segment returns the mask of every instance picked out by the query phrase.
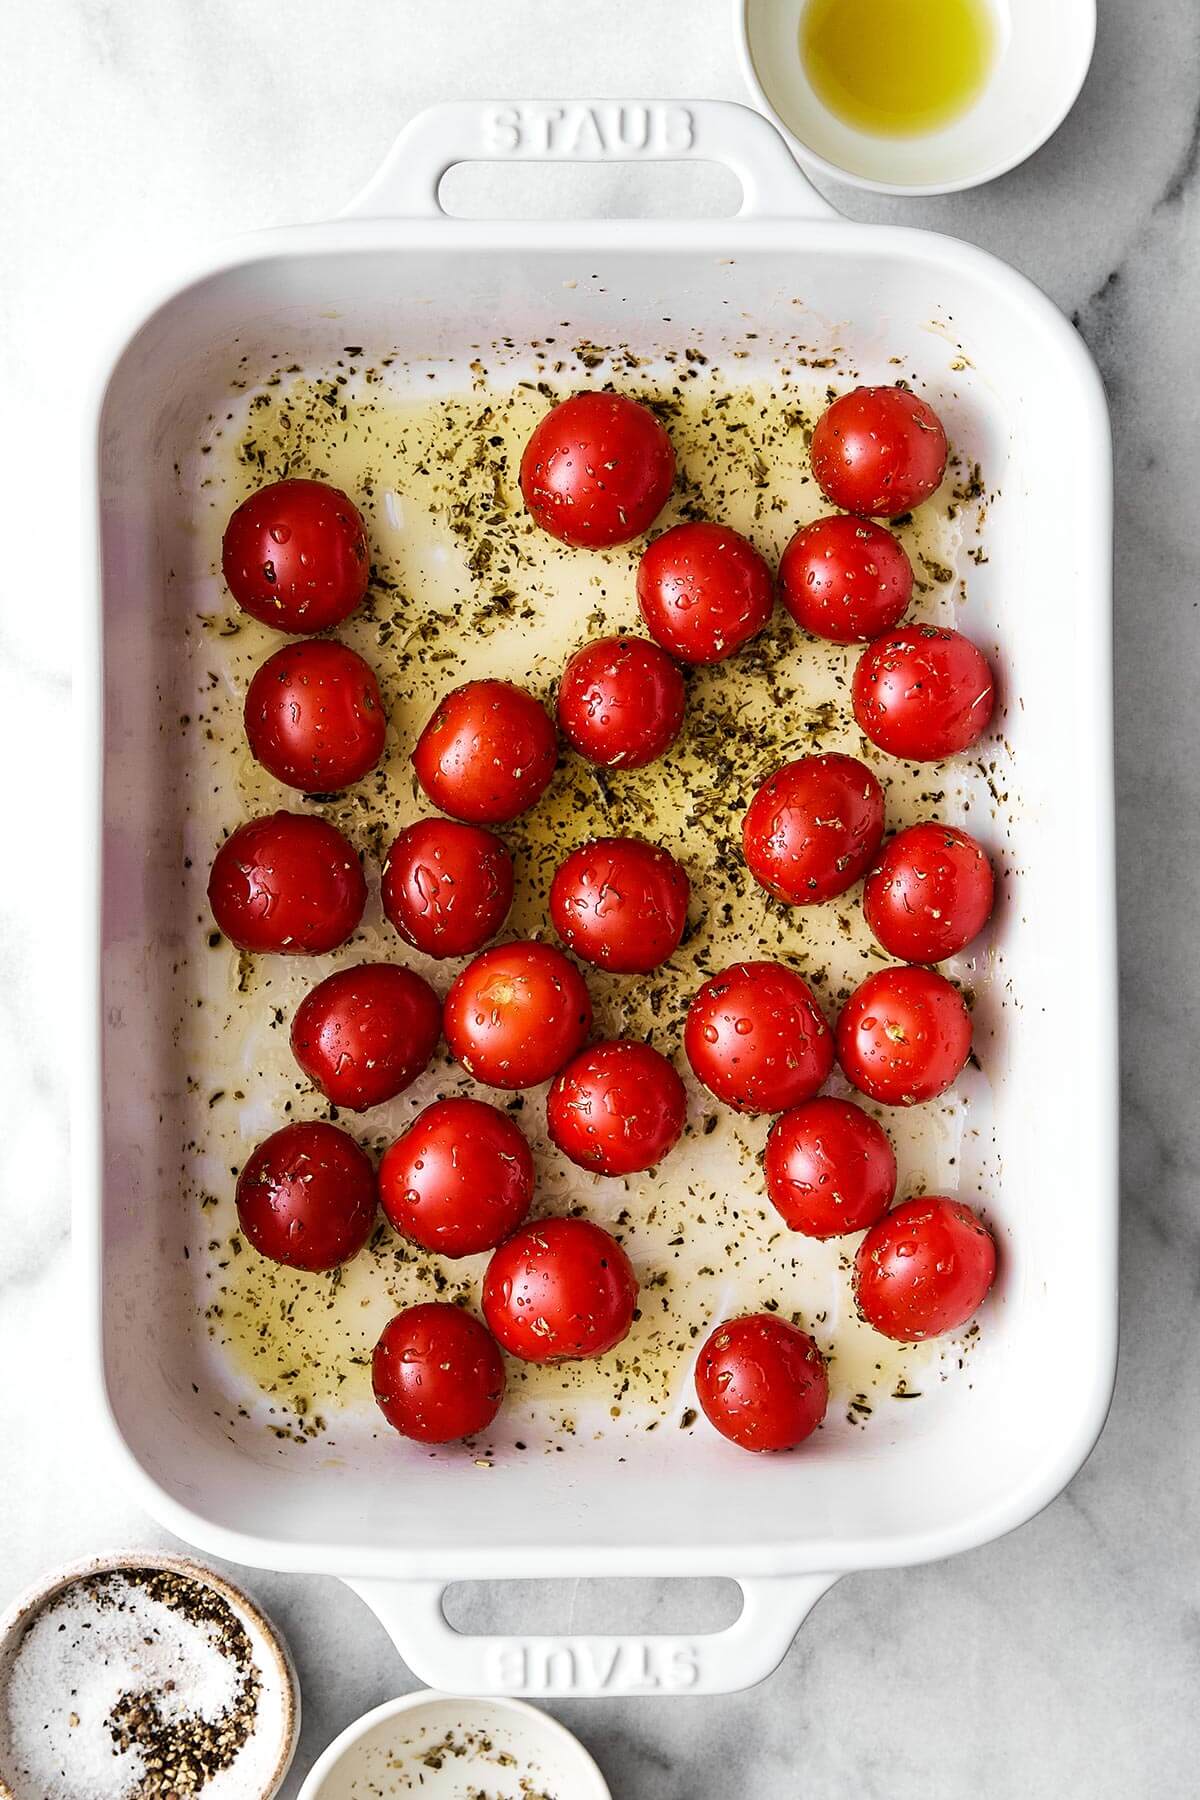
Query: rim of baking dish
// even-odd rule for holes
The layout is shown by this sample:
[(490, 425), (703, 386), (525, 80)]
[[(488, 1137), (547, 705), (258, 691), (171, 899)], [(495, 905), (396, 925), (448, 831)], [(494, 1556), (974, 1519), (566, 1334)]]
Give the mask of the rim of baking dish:
[(1057, 354), (1077, 385), (1084, 426), (1076, 455), (1097, 506), (1089, 579), (1108, 604), (1074, 647), (1093, 740), (1107, 753), (1097, 771), (1093, 863), (1098, 963), (1109, 975), (1101, 1006), (1112, 1027), (1089, 1044), (1088, 1091), (1102, 1096), (1098, 1164), (1111, 1170), (1105, 1207), (1097, 1210), (1089, 1298), (1094, 1345), (1089, 1386), (1075, 1392), (1073, 1414), (1056, 1445), (1015, 1489), (974, 1509), (952, 1527), (859, 1538), (811, 1538), (738, 1546), (603, 1545), (494, 1547), (486, 1539), (434, 1552), (397, 1546), (355, 1550), (317, 1538), (298, 1544), (217, 1524), (170, 1495), (145, 1467), (122, 1433), (108, 1389), (104, 1360), (101, 1243), (102, 1145), (102, 999), (99, 937), (103, 695), (99, 605), (84, 605), (77, 639), (76, 722), (79, 779), (80, 1005), (74, 1073), (73, 1232), (84, 1381), (139, 1504), (166, 1528), (210, 1554), (247, 1565), (362, 1578), (490, 1579), (589, 1576), (743, 1576), (851, 1571), (913, 1565), (974, 1549), (1026, 1523), (1058, 1496), (1086, 1461), (1104, 1427), (1115, 1386), (1118, 1342), (1118, 1017), (1115, 870), (1115, 775), (1112, 754), (1112, 487), (1110, 422), (1100, 374), (1080, 336), (1037, 285), (996, 256), (964, 241), (921, 228), (849, 222), (836, 216), (826, 219), (526, 221), (374, 219), (279, 227), (229, 241), (157, 284), (106, 333), (84, 416), (82, 490), (91, 496), (81, 535), (83, 592), (98, 597), (100, 424), (111, 377), (133, 340), (166, 306), (213, 279), (252, 264), (351, 251), (422, 250), (609, 252), (662, 257), (666, 252), (800, 251), (854, 240), (884, 262), (918, 254), (934, 267), (984, 277), (1035, 330), (1054, 339)]

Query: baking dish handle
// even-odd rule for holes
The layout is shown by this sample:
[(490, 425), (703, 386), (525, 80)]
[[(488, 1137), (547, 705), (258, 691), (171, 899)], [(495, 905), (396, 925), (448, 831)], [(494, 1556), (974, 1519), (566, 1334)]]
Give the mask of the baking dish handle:
[(807, 181), (778, 131), (763, 115), (742, 104), (728, 101), (454, 101), (424, 109), (404, 126), (376, 175), (342, 213), (344, 219), (445, 217), (439, 198), (440, 181), (449, 168), (464, 162), (710, 161), (730, 168), (742, 183), (743, 197), (739, 217), (756, 218), (831, 219), (840, 216)]
[(835, 1573), (740, 1579), (743, 1603), (738, 1619), (722, 1631), (695, 1635), (567, 1636), (472, 1636), (455, 1631), (446, 1620), (443, 1607), (446, 1584), (439, 1581), (353, 1581), (349, 1583), (381, 1620), (407, 1665), (421, 1681), (440, 1691), (461, 1694), (622, 1697), (640, 1695), (727, 1693), (751, 1687), (771, 1674), (782, 1660), (809, 1611), (836, 1580)]

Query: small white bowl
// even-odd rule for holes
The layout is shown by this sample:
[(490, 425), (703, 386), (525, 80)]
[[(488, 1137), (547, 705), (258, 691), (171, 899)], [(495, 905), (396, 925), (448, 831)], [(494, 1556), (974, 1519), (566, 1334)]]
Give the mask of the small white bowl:
[(552, 1796), (554, 1800), (611, 1800), (610, 1792), (595, 1762), (579, 1742), (551, 1716), (521, 1701), (493, 1698), (464, 1698), (423, 1690), (377, 1707), (349, 1726), (328, 1747), (305, 1779), (298, 1800), (370, 1800), (381, 1793), (419, 1791), (423, 1800), (460, 1800), (463, 1793), (479, 1791), (500, 1800), (523, 1800), (523, 1796)]
[(1096, 0), (988, 0), (996, 16), (998, 50), (993, 71), (981, 96), (962, 116), (940, 130), (909, 137), (875, 136), (845, 123), (827, 109), (808, 80), (800, 52), (801, 21), (809, 0), (733, 0), (735, 26), (745, 77), (760, 107), (782, 126), (800, 160), (810, 169), (868, 190), (900, 196), (918, 196), (957, 191), (991, 181), (1032, 155), (1058, 128), (1075, 102), (1090, 66), (1096, 34)]
[[(250, 1598), (214, 1571), (187, 1558), (153, 1552), (90, 1558), (58, 1569), (28, 1588), (0, 1617), (0, 1758), (5, 1748), (3, 1693), (19, 1643), (40, 1612), (72, 1583), (91, 1576), (133, 1569), (169, 1570), (212, 1588), (226, 1601), (251, 1639), (262, 1677), (262, 1727), (267, 1736), (263, 1749), (263, 1776), (253, 1787), (243, 1784), (239, 1792), (247, 1800), (272, 1800), (288, 1771), (294, 1756), (300, 1727), (299, 1690), (294, 1666), (283, 1638)], [(0, 1761), (0, 1800), (36, 1800), (25, 1787), (9, 1785), (5, 1768)], [(228, 1793), (237, 1764), (213, 1779)]]

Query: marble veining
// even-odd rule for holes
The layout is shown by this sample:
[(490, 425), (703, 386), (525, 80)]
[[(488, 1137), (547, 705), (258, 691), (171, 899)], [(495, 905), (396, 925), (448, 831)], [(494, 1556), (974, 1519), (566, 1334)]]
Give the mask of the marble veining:
[[(981, 192), (913, 204), (830, 190), (848, 215), (923, 225), (969, 237), (1022, 267), (1072, 316), (1099, 360), (1112, 400), (1116, 432), (1118, 781), (1123, 1035), (1123, 1360), (1112, 1417), (1098, 1448), (1067, 1494), (1015, 1535), (945, 1565), (847, 1578), (819, 1604), (779, 1673), (759, 1690), (723, 1699), (571, 1703), (554, 1708), (589, 1742), (621, 1800), (790, 1800), (1131, 1799), (1195, 1794), (1200, 1637), (1196, 1494), (1200, 1489), (1200, 1113), (1193, 1098), (1200, 1039), (1200, 970), (1194, 950), (1200, 820), (1195, 697), (1200, 685), (1200, 551), (1195, 524), (1196, 296), (1200, 270), (1200, 15), (1193, 0), (1102, 0), (1096, 63), (1076, 111), (1035, 161)], [(474, 0), (436, 8), (412, 1), (231, 0), (45, 0), (2, 10), (0, 167), (5, 253), (0, 279), (0, 482), (8, 525), (0, 568), (0, 696), (6, 832), (0, 915), (0, 1601), (53, 1562), (87, 1551), (167, 1541), (136, 1509), (81, 1402), (67, 1238), (67, 1130), (78, 891), (68, 695), (75, 618), (89, 578), (78, 566), (77, 407), (106, 307), (180, 246), (244, 227), (333, 212), (370, 174), (398, 124), (425, 100), (473, 93), (696, 92), (741, 97), (725, 0), (573, 0)], [(305, 1739), (288, 1792), (337, 1728), (411, 1682), (373, 1616), (339, 1583), (248, 1572), (247, 1580), (292, 1641), (305, 1691)], [(590, 1585), (539, 1597), (565, 1623), (628, 1624), (628, 1596)], [(591, 204), (656, 208), (663, 193), (654, 169), (589, 175)], [(498, 1621), (495, 1594), (467, 1595), (458, 1612), (464, 1623)], [(700, 1586), (685, 1597), (701, 1623), (719, 1602)], [(1074, 1129), (1050, 1096), (1042, 1130)]]

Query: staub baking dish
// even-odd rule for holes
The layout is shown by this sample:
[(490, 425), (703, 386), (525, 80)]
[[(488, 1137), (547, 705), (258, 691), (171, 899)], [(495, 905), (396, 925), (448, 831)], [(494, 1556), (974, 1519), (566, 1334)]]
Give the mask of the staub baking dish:
[[(973, 247), (924, 232), (845, 223), (810, 189), (766, 120), (730, 103), (449, 104), (413, 120), (364, 194), (340, 220), (245, 239), (178, 284), (141, 317), (109, 369), (94, 424), (98, 602), (84, 646), (87, 778), (95, 787), (96, 904), (80, 1115), (78, 1236), (87, 1283), (88, 1362), (140, 1501), (168, 1527), (210, 1553), (275, 1568), (339, 1574), (370, 1599), (420, 1678), (452, 1691), (721, 1691), (757, 1682), (779, 1661), (808, 1610), (840, 1572), (920, 1562), (978, 1545), (1031, 1517), (1074, 1475), (1101, 1429), (1113, 1381), (1116, 1338), (1116, 1030), (1110, 717), (1110, 457), (1105, 399), (1084, 346), (1030, 283)], [(1001, 1249), (1002, 1275), (963, 1368), (929, 1364), (919, 1407), (911, 1375), (864, 1420), (834, 1416), (802, 1454), (750, 1460), (692, 1423), (681, 1378), (658, 1431), (634, 1403), (589, 1428), (583, 1401), (569, 1433), (527, 1407), (486, 1452), (431, 1456), (393, 1438), (366, 1412), (286, 1421), (214, 1347), (229, 1316), (215, 1300), (226, 1259), (207, 1260), (192, 1165), (211, 1119), (231, 1116), (244, 1144), (270, 1127), (270, 1107), (240, 1086), (233, 1026), (197, 1060), (195, 1027), (213, 993), (187, 984), (206, 931), (202, 877), (219, 832), (237, 819), (196, 775), (196, 709), (226, 686), (225, 641), (195, 623), (223, 610), (208, 515), (225, 419), (253, 464), (245, 409), (272, 405), (272, 384), (375, 356), (383, 388), (468, 387), (498, 339), (515, 383), (533, 346), (581, 341), (628, 347), (627, 367), (724, 364), (785, 391), (803, 343), (807, 387), (906, 377), (943, 408), (966, 480), (961, 500), (963, 626), (996, 657), (1003, 701), (980, 768), (944, 783), (943, 811), (969, 820), (1002, 867), (1004, 900), (973, 981), (978, 1059), (954, 1142), (926, 1160), (951, 1191), (981, 1194)], [(603, 158), (711, 160), (733, 168), (745, 192), (736, 218), (693, 222), (498, 223), (445, 217), (439, 179), (457, 161)], [(733, 1576), (745, 1592), (741, 1617), (726, 1631), (692, 1637), (467, 1638), (445, 1623), (441, 1595), (453, 1580), (598, 1576)], [(714, 1138), (696, 1132), (691, 1179), (731, 1183)], [(209, 959), (231, 1020), (235, 961)], [(227, 1206), (231, 1175), (211, 1156), (212, 1206)], [(504, 673), (512, 635), (484, 650)], [(966, 514), (984, 533), (967, 557)]]

